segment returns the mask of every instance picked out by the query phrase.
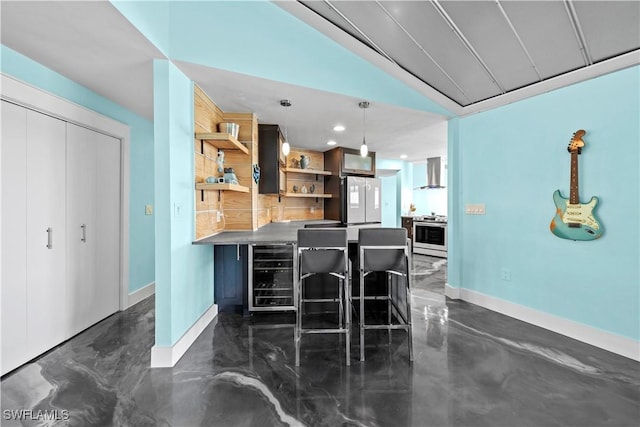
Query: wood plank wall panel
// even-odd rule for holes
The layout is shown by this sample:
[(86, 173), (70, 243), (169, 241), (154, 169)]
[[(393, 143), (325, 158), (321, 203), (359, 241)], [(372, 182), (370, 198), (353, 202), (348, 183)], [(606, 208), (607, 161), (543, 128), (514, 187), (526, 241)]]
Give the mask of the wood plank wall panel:
[(225, 192), (223, 205), (225, 222), (225, 230), (256, 230), (258, 226), (258, 186), (253, 179), (253, 164), (258, 164), (257, 127), (257, 119), (253, 113), (223, 113), (223, 121), (237, 123), (239, 124), (239, 131), (238, 140), (249, 148), (249, 155), (233, 150), (225, 150), (225, 161), (224, 165), (227, 169), (232, 166), (240, 185), (250, 188), (249, 193)]
[[(194, 189), (195, 193), (196, 229), (196, 240), (222, 231), (224, 227), (224, 221), (217, 222), (217, 213), (223, 204), (218, 201), (218, 191), (200, 191)], [(222, 122), (222, 112), (198, 86), (194, 84), (194, 128), (196, 133), (203, 132), (208, 133), (217, 131), (217, 123)], [(195, 183), (202, 182), (209, 176), (222, 176), (217, 171), (216, 161), (218, 149), (206, 143), (202, 144), (200, 140), (194, 139)]]
[[(324, 199), (306, 198), (281, 198), (282, 204), (284, 205), (282, 215), (284, 220), (301, 220), (324, 219)], [(316, 180), (316, 175), (296, 173), (287, 173), (287, 192), (292, 192), (295, 184), (298, 188), (298, 192), (301, 192), (302, 186), (305, 185), (309, 189), (312, 184), (316, 186), (315, 193), (321, 194), (324, 193), (324, 177), (320, 174)], [(324, 170), (324, 154), (321, 152), (313, 151), (292, 147), (289, 156), (287, 156), (287, 167), (300, 167), (298, 162), (297, 166), (293, 160), (299, 161), (302, 154), (310, 158), (308, 169)]]
[[(225, 230), (252, 230), (257, 229), (258, 217), (254, 212), (257, 208), (257, 199), (258, 189), (252, 179), (252, 164), (257, 162), (257, 121), (253, 113), (226, 113), (219, 109), (202, 89), (194, 85), (194, 126), (195, 132), (217, 132), (217, 124), (224, 122), (234, 122), (240, 125), (238, 139), (250, 148), (250, 156), (234, 150), (225, 150), (225, 167), (233, 167), (240, 184), (250, 188), (250, 193), (240, 193), (229, 191), (203, 191), (195, 190), (196, 230), (196, 239), (216, 234)], [(195, 182), (204, 182), (208, 176), (222, 177), (223, 173), (217, 171), (218, 166), (216, 162), (218, 149), (206, 143), (201, 145), (201, 141), (194, 139)], [(218, 212), (222, 213), (221, 222), (217, 221)]]

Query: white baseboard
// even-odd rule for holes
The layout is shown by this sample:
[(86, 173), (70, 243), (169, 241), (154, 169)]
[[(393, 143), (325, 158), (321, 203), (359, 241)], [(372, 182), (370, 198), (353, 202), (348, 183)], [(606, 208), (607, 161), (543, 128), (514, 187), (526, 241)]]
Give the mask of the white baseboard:
[(152, 282), (134, 291), (128, 295), (128, 299), (126, 309), (142, 301), (151, 295), (155, 294), (155, 282)]
[(193, 343), (202, 332), (216, 316), (218, 312), (218, 306), (214, 303), (194, 324), (190, 329), (186, 331), (182, 337), (172, 346), (160, 346), (154, 345), (151, 350), (151, 368), (173, 367), (186, 352)]
[(445, 295), (454, 299), (460, 299), (508, 316), (543, 328), (637, 361), (640, 361), (640, 342), (580, 323), (505, 300), (467, 289), (450, 287), (447, 283), (445, 287)]
[(460, 294), (460, 289), (462, 288), (453, 287), (446, 283), (445, 286), (445, 296), (446, 296), (452, 299), (461, 299)]

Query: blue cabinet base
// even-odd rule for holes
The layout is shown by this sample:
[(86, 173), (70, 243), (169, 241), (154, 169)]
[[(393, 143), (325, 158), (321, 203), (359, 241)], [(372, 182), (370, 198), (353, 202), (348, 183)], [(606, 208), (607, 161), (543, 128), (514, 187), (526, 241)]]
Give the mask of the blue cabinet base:
[(247, 295), (248, 283), (248, 249), (247, 245), (214, 245), (214, 300), (218, 307), (218, 311), (223, 312), (238, 312), (247, 313), (248, 303)]

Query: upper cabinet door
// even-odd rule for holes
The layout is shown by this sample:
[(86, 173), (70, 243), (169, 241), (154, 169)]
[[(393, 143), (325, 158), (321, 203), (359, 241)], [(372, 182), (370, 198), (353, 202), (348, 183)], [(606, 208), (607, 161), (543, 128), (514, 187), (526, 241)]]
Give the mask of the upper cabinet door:
[(27, 114), (27, 174), (26, 178), (27, 188), (26, 236), (27, 250), (27, 291), (29, 316), (27, 324), (28, 348), (32, 356), (42, 353), (66, 339), (65, 316), (65, 269), (66, 230), (65, 217), (65, 153), (66, 127), (63, 121), (29, 110)]
[(27, 267), (26, 263), (27, 246), (25, 238), (26, 230), (26, 214), (27, 194), (26, 183), (27, 171), (26, 146), (27, 110), (2, 100), (1, 107), (1, 175), (2, 209), (1, 225), (2, 233), (2, 247), (1, 270), (2, 282), (0, 299), (1, 303), (1, 374), (3, 375), (28, 360), (27, 351), (27, 296), (26, 277)]
[(258, 130), (258, 159), (260, 170), (259, 194), (277, 194), (285, 189), (283, 187), (285, 181), (280, 169), (281, 162), (284, 162), (284, 156), (281, 151), (281, 146), (283, 138), (278, 125), (259, 125)]

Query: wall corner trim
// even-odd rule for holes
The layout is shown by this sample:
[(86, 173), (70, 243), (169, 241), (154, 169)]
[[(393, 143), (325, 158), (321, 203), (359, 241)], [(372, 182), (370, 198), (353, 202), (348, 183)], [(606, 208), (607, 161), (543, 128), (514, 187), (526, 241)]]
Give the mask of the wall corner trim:
[(468, 289), (458, 288), (459, 299), (551, 331), (577, 340), (628, 358), (640, 362), (640, 342), (635, 340), (554, 315), (533, 309), (525, 306)]
[(142, 301), (150, 296), (155, 294), (155, 281), (149, 283), (138, 289), (130, 293), (129, 292), (126, 308), (129, 308), (138, 303)]
[(160, 346), (154, 345), (151, 349), (151, 368), (165, 368), (174, 366), (186, 352), (204, 330), (218, 314), (218, 305), (212, 304), (191, 327), (183, 335), (173, 346)]

